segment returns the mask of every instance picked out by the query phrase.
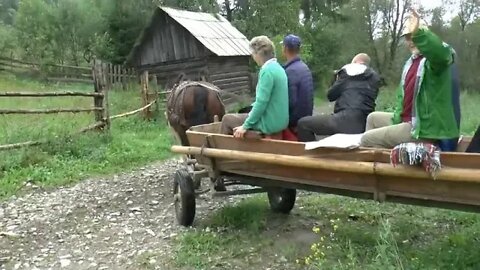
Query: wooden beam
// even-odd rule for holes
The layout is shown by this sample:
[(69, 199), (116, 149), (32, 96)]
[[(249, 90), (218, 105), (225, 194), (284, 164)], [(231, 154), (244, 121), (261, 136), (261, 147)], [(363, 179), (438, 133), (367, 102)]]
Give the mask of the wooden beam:
[(47, 78), (48, 81), (64, 82), (79, 83), (93, 83), (93, 79), (87, 79), (69, 78), (51, 77)]
[(247, 76), (236, 77), (232, 76), (225, 76), (225, 78), (212, 80), (212, 84), (213, 83), (216, 85), (227, 85), (231, 83), (246, 82), (244, 83), (249, 84), (249, 77)]
[(34, 110), (8, 110), (2, 109), (0, 110), (0, 114), (46, 114), (67, 113), (76, 113), (89, 112), (102, 111), (105, 109), (101, 107), (93, 107), (95, 108), (85, 109), (54, 109)]
[(103, 93), (93, 93), (77, 92), (67, 91), (65, 92), (0, 92), (0, 97), (52, 97), (73, 96), (77, 96), (90, 97), (103, 96)]
[(319, 169), (336, 172), (346, 172), (351, 173), (394, 177), (413, 178), (417, 178), (432, 181), (443, 181), (480, 183), (480, 174), (478, 169), (468, 169), (444, 168), (439, 172), (434, 180), (424, 171), (420, 169), (407, 166), (398, 166), (396, 169), (389, 164), (376, 162), (369, 162), (347, 161), (318, 158), (313, 158), (301, 156), (296, 156), (272, 154), (253, 152), (196, 147), (172, 146), (171, 150), (175, 153), (194, 155), (201, 155), (214, 158), (219, 158), (248, 161), (294, 167), (299, 167), (307, 169)]
[(37, 141), (27, 141), (29, 142), (18, 143), (3, 145), (0, 146), (0, 151), (9, 150), (11, 150), (25, 147), (38, 145), (42, 143), (43, 142)]

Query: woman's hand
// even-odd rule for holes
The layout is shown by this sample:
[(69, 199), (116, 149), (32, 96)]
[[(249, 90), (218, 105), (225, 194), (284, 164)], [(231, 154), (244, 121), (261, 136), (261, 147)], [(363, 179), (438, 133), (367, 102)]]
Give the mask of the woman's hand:
[(242, 127), (244, 126), (240, 126), (233, 129), (234, 133), (233, 136), (236, 138), (243, 138), (245, 134), (248, 131)]
[(411, 15), (408, 27), (409, 27), (409, 31), (411, 34), (415, 34), (419, 28), (420, 24), (420, 20), (421, 20), (420, 16), (417, 11), (413, 8), (410, 9)]

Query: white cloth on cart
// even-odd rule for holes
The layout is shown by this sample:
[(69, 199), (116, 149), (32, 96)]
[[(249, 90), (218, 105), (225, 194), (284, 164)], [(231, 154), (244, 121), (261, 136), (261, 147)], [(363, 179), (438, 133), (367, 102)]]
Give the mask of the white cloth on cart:
[(318, 141), (308, 142), (305, 143), (305, 150), (311, 150), (319, 148), (333, 148), (350, 149), (354, 149), (359, 147), (363, 134), (344, 134), (341, 133), (330, 136)]

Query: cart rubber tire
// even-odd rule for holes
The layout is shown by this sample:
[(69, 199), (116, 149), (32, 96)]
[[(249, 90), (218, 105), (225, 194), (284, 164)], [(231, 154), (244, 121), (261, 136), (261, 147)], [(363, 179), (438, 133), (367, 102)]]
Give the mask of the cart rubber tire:
[(278, 188), (274, 188), (267, 191), (269, 201), (270, 205), (272, 211), (278, 213), (289, 214), (293, 208), (295, 203), (296, 197), (296, 189)]
[(186, 169), (180, 169), (175, 172), (174, 177), (174, 181), (173, 190), (175, 210), (177, 220), (180, 225), (185, 226), (189, 226), (193, 224), (194, 219), (196, 210), (196, 206), (194, 184), (192, 178)]

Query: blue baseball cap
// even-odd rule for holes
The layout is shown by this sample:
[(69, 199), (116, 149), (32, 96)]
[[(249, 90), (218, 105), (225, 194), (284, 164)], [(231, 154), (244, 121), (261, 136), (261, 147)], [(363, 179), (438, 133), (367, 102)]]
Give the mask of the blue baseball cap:
[(301, 39), (297, 36), (292, 34), (288, 34), (290, 35), (285, 36), (283, 41), (281, 42), (279, 42), (285, 46), (285, 47), (293, 49), (300, 48), (301, 44)]

